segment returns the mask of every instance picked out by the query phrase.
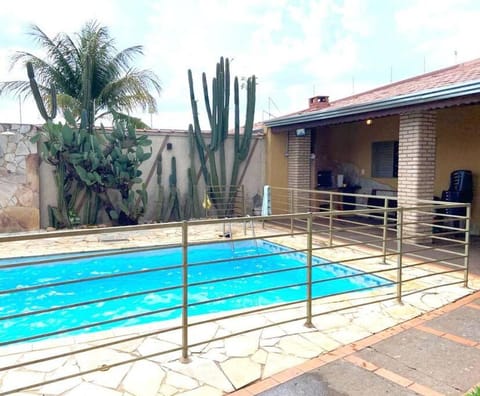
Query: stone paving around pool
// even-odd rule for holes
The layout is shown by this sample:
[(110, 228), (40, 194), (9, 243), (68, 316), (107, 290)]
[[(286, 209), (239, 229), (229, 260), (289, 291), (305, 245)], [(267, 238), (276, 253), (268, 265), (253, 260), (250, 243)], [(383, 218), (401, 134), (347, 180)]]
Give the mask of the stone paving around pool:
[[(69, 395), (130, 396), (169, 395), (210, 396), (225, 394), (276, 374), (340, 347), (352, 343), (447, 304), (480, 288), (480, 278), (471, 276), (468, 289), (456, 284), (404, 297), (402, 305), (395, 300), (373, 302), (395, 297), (395, 286), (384, 287), (370, 291), (325, 298), (313, 303), (313, 328), (305, 327), (305, 304), (273, 309), (265, 312), (209, 322), (189, 328), (189, 343), (196, 346), (189, 348), (191, 363), (180, 363), (181, 334), (178, 330), (147, 336), (177, 322), (151, 324), (38, 342), (0, 347), (0, 368), (12, 366), (54, 355), (62, 355), (55, 359), (0, 371), (0, 394), (6, 394), (12, 390), (66, 376), (70, 378), (14, 393), (18, 395)], [(160, 238), (159, 233), (143, 232), (132, 234), (121, 234), (106, 238), (105, 234), (54, 240), (47, 244), (35, 242), (15, 242), (7, 246), (0, 246), (0, 254), (15, 253), (28, 247), (32, 254), (87, 250), (130, 244), (145, 246)], [(461, 272), (413, 281), (407, 286), (407, 291), (415, 286), (433, 286), (442, 281), (462, 280)], [(207, 234), (217, 236), (221, 230), (215, 229), (199, 231), (197, 238), (202, 239)], [(369, 268), (385, 268), (386, 264), (370, 261), (362, 264)], [(227, 338), (230, 335), (265, 326), (270, 327)], [(417, 276), (430, 269), (412, 268)], [(291, 322), (274, 325), (291, 318), (303, 318)], [(177, 239), (179, 235), (171, 230), (170, 240)], [(352, 250), (336, 252), (339, 258)], [(112, 345), (96, 349), (91, 348), (108, 343)], [(121, 343), (114, 343), (127, 338), (131, 340)], [(372, 304), (350, 308), (368, 302)], [(198, 322), (204, 316), (191, 319)], [(80, 349), (90, 349), (79, 354)], [(88, 374), (75, 375), (90, 370)], [(117, 362), (129, 362), (117, 366)], [(321, 314), (334, 310), (338, 312)], [(296, 243), (303, 244), (298, 238)]]

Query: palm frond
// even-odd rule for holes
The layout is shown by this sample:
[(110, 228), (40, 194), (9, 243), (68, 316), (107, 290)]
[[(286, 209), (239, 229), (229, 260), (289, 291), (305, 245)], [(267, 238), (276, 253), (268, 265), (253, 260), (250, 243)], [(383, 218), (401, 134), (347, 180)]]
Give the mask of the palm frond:
[(16, 97), (21, 96), (31, 96), (31, 91), (29, 82), (25, 81), (7, 81), (5, 82), (0, 82), (0, 95), (11, 95)]
[(66, 39), (67, 35), (65, 34), (59, 34), (53, 39), (49, 38), (37, 25), (32, 25), (30, 33), (36, 42), (37, 41), (47, 52), (47, 56), (51, 61), (50, 63), (56, 67), (65, 77), (73, 79), (75, 75), (69, 62), (69, 59), (72, 53), (72, 50), (75, 50), (75, 46), (71, 47), (73, 43), (72, 41)]
[(125, 49), (119, 52), (111, 59), (111, 63), (110, 67), (115, 70), (122, 70), (126, 73), (130, 68), (130, 62), (134, 60), (137, 55), (143, 55), (143, 46), (137, 45), (138, 46), (133, 46)]
[(146, 124), (139, 118), (131, 116), (127, 114), (117, 112), (113, 112), (110, 114), (112, 114), (114, 121), (123, 121), (128, 123), (134, 126), (135, 128), (140, 129), (149, 129), (150, 127)]
[(152, 72), (148, 70), (130, 70), (126, 75), (119, 79), (112, 82), (103, 89), (101, 97), (105, 98), (103, 102), (108, 103), (108, 107), (118, 110), (123, 108), (132, 111), (139, 106), (144, 110), (148, 108), (156, 112), (156, 100), (150, 92), (152, 88), (159, 93), (161, 92), (161, 87), (157, 76)]
[[(70, 111), (74, 114), (79, 114), (86, 105), (96, 113), (116, 113), (121, 114), (132, 111), (138, 107), (156, 110), (156, 101), (154, 94), (161, 94), (161, 83), (153, 71), (133, 69), (130, 65), (138, 55), (143, 55), (143, 47), (138, 45), (117, 51), (115, 43), (107, 28), (93, 20), (86, 23), (73, 37), (61, 32), (52, 38), (36, 25), (32, 25), (29, 32), (35, 42), (45, 50), (46, 55), (44, 59), (30, 52), (20, 51), (12, 56), (10, 65), (32, 63), (37, 81), (45, 101), (48, 101), (49, 86), (54, 85), (58, 94), (58, 104), (60, 109)], [(25, 96), (30, 95), (29, 81), (7, 81), (0, 84), (0, 94), (7, 93)]]

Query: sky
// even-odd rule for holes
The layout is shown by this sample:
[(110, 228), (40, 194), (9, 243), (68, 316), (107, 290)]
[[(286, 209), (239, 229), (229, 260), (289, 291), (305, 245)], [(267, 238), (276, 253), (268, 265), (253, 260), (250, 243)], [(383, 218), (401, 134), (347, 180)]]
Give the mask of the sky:
[[(26, 80), (26, 71), (22, 68), (10, 69), (10, 60), (15, 51), (28, 51), (38, 55), (42, 53), (28, 34), (31, 25), (35, 24), (52, 37), (61, 32), (74, 35), (85, 22), (94, 19), (108, 28), (119, 50), (136, 45), (144, 45), (144, 56), (135, 59), (135, 67), (152, 70), (159, 76), (163, 89), (158, 101), (158, 113), (138, 112), (143, 121), (155, 129), (186, 129), (192, 121), (188, 87), (187, 70), (192, 69), (197, 98), (202, 98), (199, 104), (200, 114), (205, 114), (200, 74), (205, 71), (210, 81), (220, 56), (231, 58), (231, 73), (242, 78), (255, 74), (258, 80), (255, 121), (259, 122), (307, 108), (310, 96), (325, 95), (334, 100), (417, 75), (480, 57), (480, 0), (236, 0), (84, 0), (80, 2), (68, 0), (17, 0), (3, 2), (0, 8), (0, 81)], [(32, 99), (21, 101), (10, 96), (0, 96), (0, 123), (43, 123)], [(246, 98), (244, 89), (240, 98), (244, 108)], [(208, 128), (202, 116), (202, 128)]]

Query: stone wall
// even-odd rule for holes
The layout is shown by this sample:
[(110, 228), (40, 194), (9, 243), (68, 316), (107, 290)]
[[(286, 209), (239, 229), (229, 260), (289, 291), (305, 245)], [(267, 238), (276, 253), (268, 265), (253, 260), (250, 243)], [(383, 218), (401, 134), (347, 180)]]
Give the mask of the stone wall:
[(34, 125), (0, 124), (0, 232), (18, 232), (38, 229), (40, 225), (39, 206), (39, 158), (36, 144), (31, 144), (30, 139), (38, 129)]

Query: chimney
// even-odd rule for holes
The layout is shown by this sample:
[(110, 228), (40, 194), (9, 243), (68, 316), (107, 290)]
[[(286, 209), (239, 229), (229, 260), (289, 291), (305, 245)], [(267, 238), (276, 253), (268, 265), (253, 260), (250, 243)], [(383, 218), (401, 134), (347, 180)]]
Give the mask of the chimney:
[(329, 96), (319, 95), (313, 97), (309, 99), (309, 110), (313, 111), (314, 110), (319, 110), (324, 108), (329, 107)]

